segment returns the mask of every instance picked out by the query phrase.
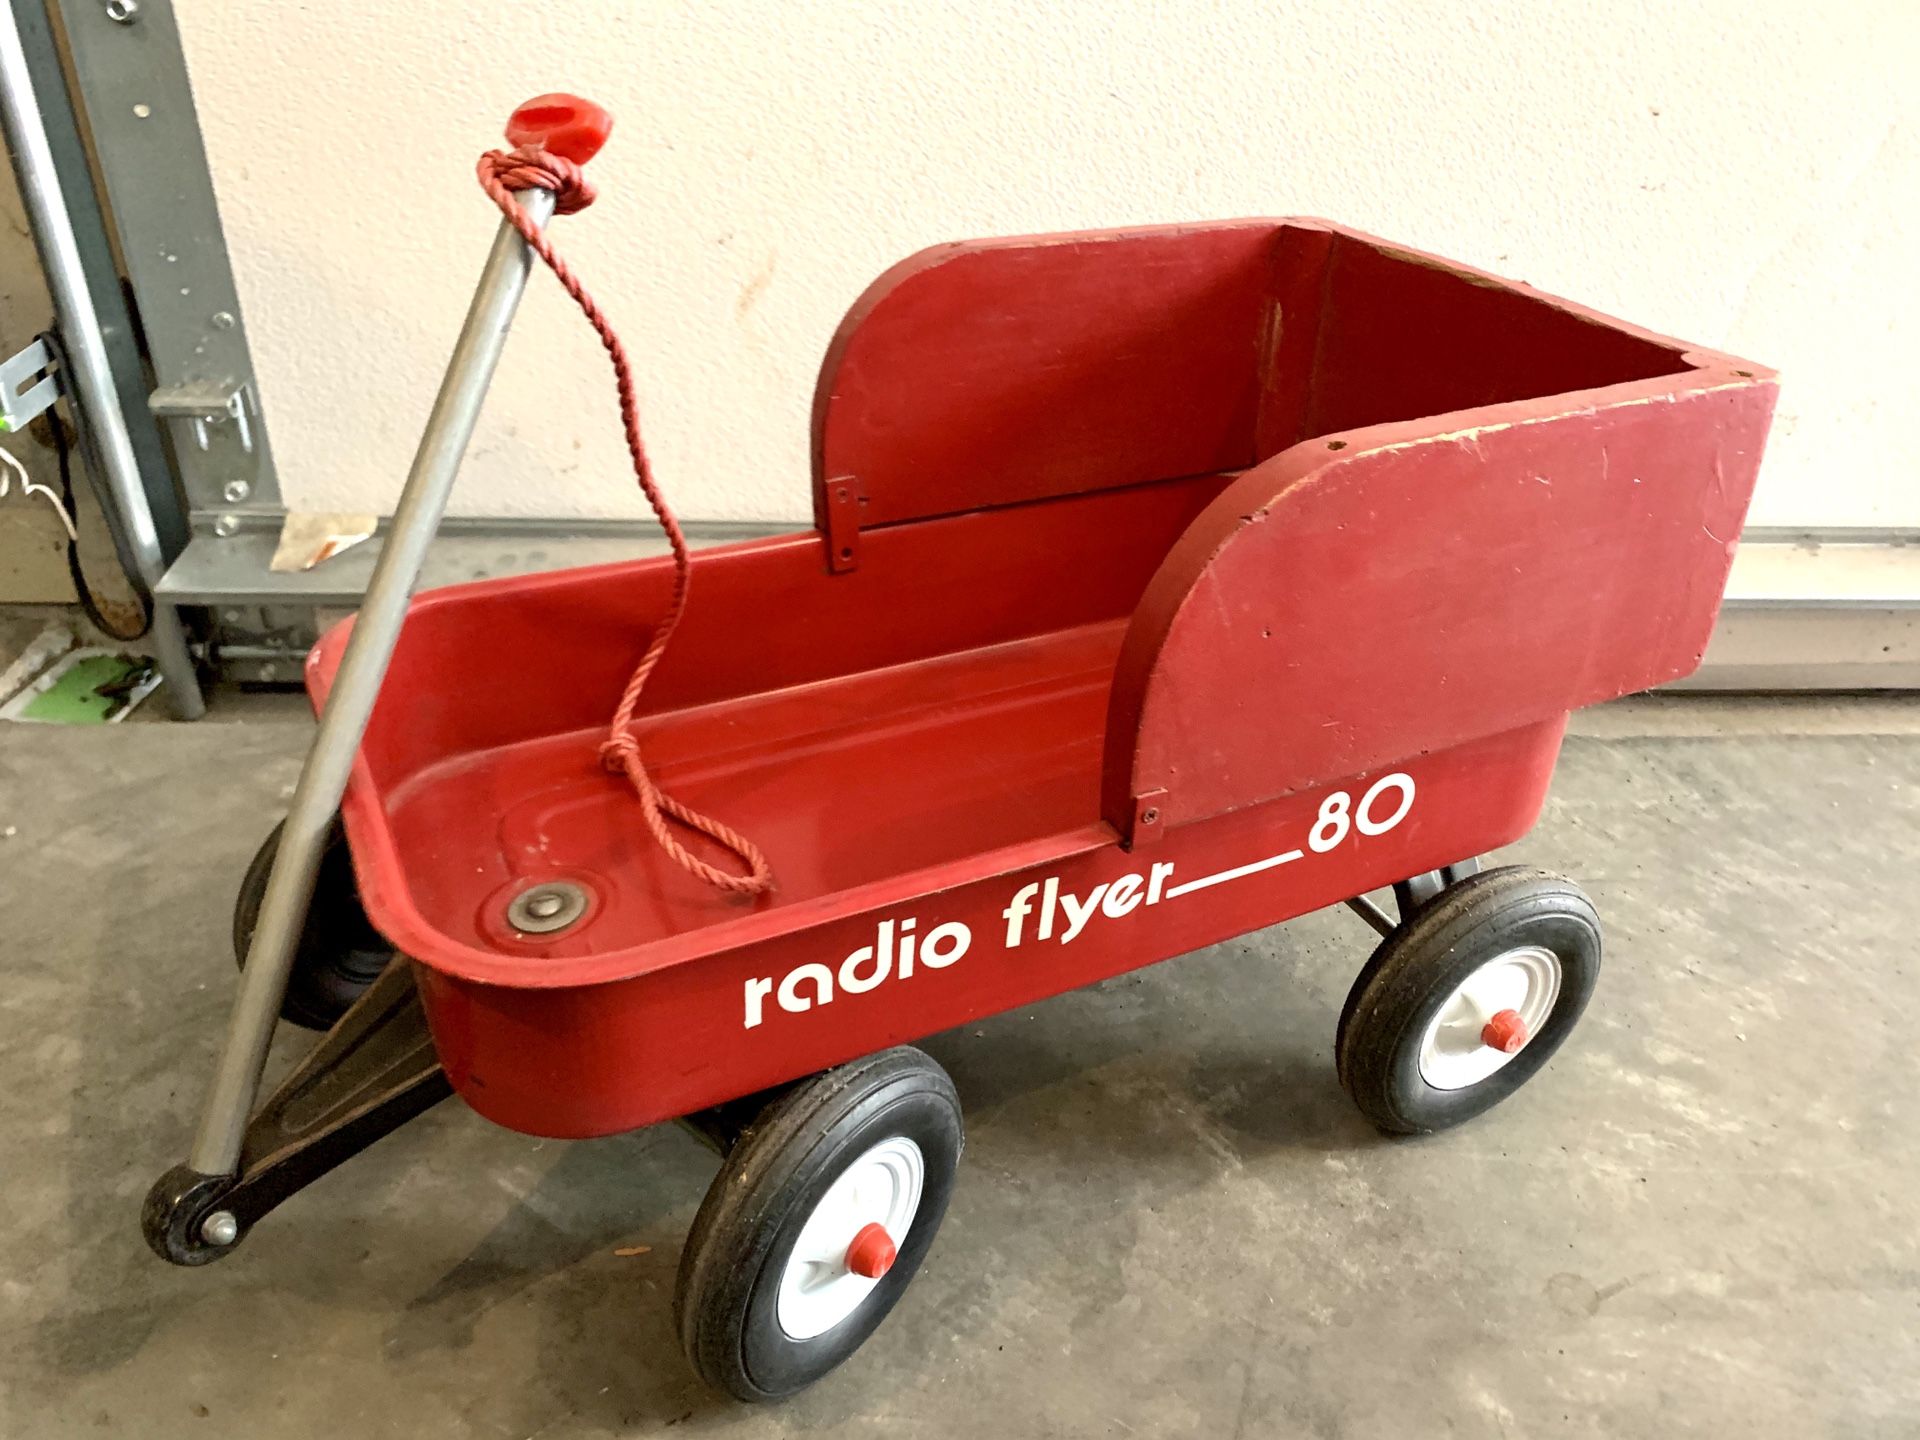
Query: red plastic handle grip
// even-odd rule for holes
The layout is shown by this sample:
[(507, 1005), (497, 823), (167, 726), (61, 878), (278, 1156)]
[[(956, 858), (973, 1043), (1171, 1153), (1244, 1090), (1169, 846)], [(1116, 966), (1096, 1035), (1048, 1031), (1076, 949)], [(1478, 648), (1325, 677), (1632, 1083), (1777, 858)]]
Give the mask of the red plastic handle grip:
[(538, 148), (578, 164), (587, 163), (606, 143), (614, 121), (604, 108), (580, 97), (564, 93), (552, 93), (535, 97), (518, 106), (509, 118), (504, 135), (513, 146)]

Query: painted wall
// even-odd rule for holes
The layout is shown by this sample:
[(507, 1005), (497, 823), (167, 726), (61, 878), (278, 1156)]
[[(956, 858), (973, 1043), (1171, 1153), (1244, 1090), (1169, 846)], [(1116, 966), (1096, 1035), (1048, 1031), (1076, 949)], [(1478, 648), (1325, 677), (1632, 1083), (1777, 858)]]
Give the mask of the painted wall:
[[(598, 97), (619, 119), (613, 143), (594, 165), (603, 200), (564, 225), (563, 243), (639, 357), (647, 424), (659, 471), (683, 513), (707, 518), (806, 516), (808, 406), (819, 355), (846, 305), (894, 259), (935, 241), (992, 234), (1259, 214), (1318, 213), (1533, 282), (1675, 334), (1778, 366), (1787, 381), (1755, 523), (1920, 526), (1915, 445), (1920, 244), (1919, 5), (1912, 0), (1611, 0), (1605, 4), (1317, 1), (1205, 3), (658, 3), (654, 0), (467, 0), (462, 6), (183, 0), (186, 42), (287, 496), (304, 507), (390, 509), (494, 221), (471, 168), (517, 100), (558, 87)], [(454, 504), (465, 513), (637, 515), (602, 354), (550, 281), (529, 298)]]

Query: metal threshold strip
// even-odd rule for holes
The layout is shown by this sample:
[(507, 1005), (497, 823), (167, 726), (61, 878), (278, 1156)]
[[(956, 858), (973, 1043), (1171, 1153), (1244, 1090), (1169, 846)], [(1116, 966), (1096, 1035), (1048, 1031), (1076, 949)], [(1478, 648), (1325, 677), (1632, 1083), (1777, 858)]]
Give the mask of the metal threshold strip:
[[(652, 521), (581, 521), (453, 517), (446, 520), (428, 551), (420, 588), (621, 561), (668, 553), (664, 537)], [(383, 532), (306, 572), (282, 573), (268, 569), (277, 539), (276, 529), (244, 529), (230, 537), (196, 534), (163, 579), (156, 592), (174, 605), (258, 605), (351, 608), (357, 606), (385, 540)], [(688, 522), (684, 527), (695, 548), (807, 529), (809, 521), (787, 522)]]
[(1920, 689), (1920, 532), (1848, 530), (1804, 532), (1756, 529), (1747, 532), (1736, 559), (1719, 621), (1699, 671), (1674, 689), (1735, 691)]
[[(1735, 562), (1721, 618), (1699, 673), (1672, 688), (1703, 690), (1920, 689), (1920, 531), (1748, 532)], [(430, 586), (665, 554), (664, 542), (651, 522), (465, 518), (449, 519), (429, 552), (422, 584)], [(225, 537), (196, 535), (162, 580), (157, 594), (174, 605), (261, 605), (351, 608), (358, 604), (382, 541), (375, 537), (308, 572), (284, 575), (267, 569), (277, 535), (265, 527)], [(784, 522), (688, 522), (689, 537), (697, 547), (806, 529), (808, 521)]]

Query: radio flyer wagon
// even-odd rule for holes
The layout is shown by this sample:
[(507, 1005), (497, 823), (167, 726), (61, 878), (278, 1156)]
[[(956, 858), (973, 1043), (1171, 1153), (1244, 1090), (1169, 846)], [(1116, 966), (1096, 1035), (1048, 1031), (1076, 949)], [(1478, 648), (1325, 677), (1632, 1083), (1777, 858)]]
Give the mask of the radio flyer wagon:
[[(814, 528), (694, 554), (677, 638), (615, 739), (645, 750), (654, 784), (758, 843), (775, 882), (753, 894), (721, 889), (674, 861), (601, 758), (607, 717), (652, 626), (675, 610), (676, 566), (660, 558), (407, 595), (558, 183), (530, 180), (496, 247), (364, 610), (313, 650), (306, 677), (324, 726), (288, 822), (243, 886), (235, 937), (248, 962), (227, 1051), (192, 1159), (157, 1182), (143, 1218), (156, 1251), (183, 1265), (218, 1258), (278, 1201), (449, 1092), (497, 1123), (539, 1136), (591, 1137), (682, 1118), (726, 1157), (685, 1247), (675, 1306), (688, 1357), (708, 1381), (750, 1400), (789, 1394), (847, 1357), (890, 1310), (934, 1241), (962, 1149), (960, 1102), (916, 1038), (1345, 901), (1382, 932), (1338, 1022), (1338, 1076), (1383, 1131), (1432, 1132), (1480, 1113), (1535, 1075), (1571, 1031), (1596, 982), (1602, 939), (1590, 902), (1565, 879), (1473, 860), (1524, 835), (1540, 813), (1569, 711), (1691, 672), (1711, 631), (1767, 431), (1776, 381), (1761, 367), (1651, 334), (1516, 284), (1317, 220), (1261, 220), (939, 245), (890, 270), (857, 302), (828, 349), (813, 410)], [(585, 103), (545, 96), (509, 128), (522, 159), (586, 159), (606, 130)], [(273, 1011), (330, 1031), (277, 1094), (252, 1108)], [(722, 846), (679, 832), (714, 874), (739, 867)], [(1397, 917), (1364, 899), (1394, 886)]]

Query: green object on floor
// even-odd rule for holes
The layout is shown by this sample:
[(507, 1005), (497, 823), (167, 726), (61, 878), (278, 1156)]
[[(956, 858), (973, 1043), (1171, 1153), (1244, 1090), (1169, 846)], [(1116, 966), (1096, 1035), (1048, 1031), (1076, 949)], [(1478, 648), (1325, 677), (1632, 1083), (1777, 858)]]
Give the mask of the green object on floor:
[(151, 689), (152, 662), (142, 657), (111, 653), (92, 653), (75, 660), (49, 687), (32, 696), (22, 708), (20, 718), (36, 722), (85, 725), (109, 723)]

